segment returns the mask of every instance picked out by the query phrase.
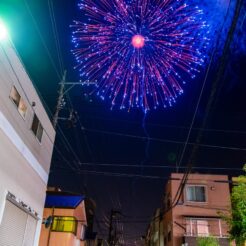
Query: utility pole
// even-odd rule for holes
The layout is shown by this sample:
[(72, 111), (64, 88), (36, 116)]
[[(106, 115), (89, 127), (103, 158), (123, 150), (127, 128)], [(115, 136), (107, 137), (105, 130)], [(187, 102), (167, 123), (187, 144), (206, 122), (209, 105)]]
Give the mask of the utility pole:
[[(55, 113), (53, 117), (53, 121), (52, 121), (54, 129), (56, 129), (56, 125), (57, 127), (59, 113), (62, 108), (62, 104), (64, 92), (66, 76), (66, 70), (65, 70), (63, 75), (62, 80), (60, 84), (59, 94), (55, 111)], [(51, 227), (52, 225), (49, 226), (49, 227), (47, 243), (47, 246), (49, 246), (50, 242), (51, 231)], [(51, 214), (52, 219), (53, 219), (54, 213), (55, 208), (53, 206)]]
[(62, 80), (60, 84), (59, 94), (56, 107), (55, 113), (53, 117), (53, 126), (55, 130), (58, 122), (59, 113), (62, 108), (62, 104), (63, 100), (64, 92), (66, 77), (66, 75), (67, 71), (65, 70), (63, 75)]
[(113, 218), (113, 209), (111, 210), (110, 219), (110, 224), (109, 229), (108, 242), (109, 246), (112, 246), (112, 232), (113, 226), (112, 228)]
[(115, 217), (118, 213), (119, 216), (121, 213), (121, 212), (117, 210), (113, 210), (112, 208), (110, 215), (110, 224), (109, 229), (108, 242), (109, 246), (115, 246), (116, 238), (116, 228), (114, 228), (115, 230), (114, 236), (113, 234), (112, 236), (113, 232), (112, 234), (113, 230), (113, 221)]

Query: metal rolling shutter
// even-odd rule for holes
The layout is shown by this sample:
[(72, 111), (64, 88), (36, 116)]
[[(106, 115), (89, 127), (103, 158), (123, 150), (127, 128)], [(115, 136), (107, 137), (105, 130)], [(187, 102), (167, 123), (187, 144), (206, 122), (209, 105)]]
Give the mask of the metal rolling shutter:
[(26, 230), (23, 243), (23, 246), (33, 246), (34, 238), (35, 240), (35, 235), (37, 224), (37, 220), (32, 217), (33, 216), (28, 215), (28, 217), (26, 225)]
[(26, 227), (26, 225), (28, 214), (23, 211), (19, 208), (7, 200), (6, 201), (3, 217), (0, 226), (0, 246), (22, 246), (22, 243), (24, 238)]
[(26, 212), (11, 202), (7, 200), (6, 201), (3, 217), (0, 226), (0, 246), (33, 246), (34, 242), (36, 229), (37, 225), (37, 220)]

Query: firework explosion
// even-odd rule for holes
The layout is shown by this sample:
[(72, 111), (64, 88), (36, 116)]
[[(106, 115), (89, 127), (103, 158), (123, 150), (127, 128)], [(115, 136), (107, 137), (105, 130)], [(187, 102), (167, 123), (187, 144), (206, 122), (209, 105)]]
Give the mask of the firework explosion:
[(203, 50), (209, 41), (202, 33), (206, 32), (208, 25), (202, 20), (203, 12), (196, 7), (188, 5), (182, 0), (87, 0), (81, 0), (79, 7), (83, 14), (84, 21), (74, 21), (73, 41), (75, 45), (73, 52), (78, 63), (76, 67), (80, 70), (80, 76), (91, 82), (96, 82), (95, 92), (103, 99), (110, 99), (113, 107), (118, 104), (120, 109), (139, 107), (146, 111), (153, 108), (171, 106), (179, 95), (183, 93), (183, 85), (187, 79), (195, 77), (204, 61)]

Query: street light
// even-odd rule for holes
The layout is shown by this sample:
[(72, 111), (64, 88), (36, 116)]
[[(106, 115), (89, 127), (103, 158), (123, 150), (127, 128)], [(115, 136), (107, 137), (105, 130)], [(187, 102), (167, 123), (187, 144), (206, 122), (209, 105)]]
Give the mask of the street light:
[(6, 27), (1, 19), (0, 20), (0, 41), (2, 41), (8, 38), (8, 32)]

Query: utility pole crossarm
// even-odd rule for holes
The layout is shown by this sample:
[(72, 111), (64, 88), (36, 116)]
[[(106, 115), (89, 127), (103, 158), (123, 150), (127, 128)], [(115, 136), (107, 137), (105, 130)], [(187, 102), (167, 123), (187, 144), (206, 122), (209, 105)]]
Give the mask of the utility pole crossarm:
[(62, 107), (61, 106), (64, 94), (65, 83), (66, 77), (66, 73), (67, 73), (65, 69), (64, 74), (62, 80), (60, 83), (59, 95), (58, 98), (56, 107), (54, 116), (53, 117), (53, 125), (54, 129), (56, 129), (56, 125), (57, 126), (59, 113)]

